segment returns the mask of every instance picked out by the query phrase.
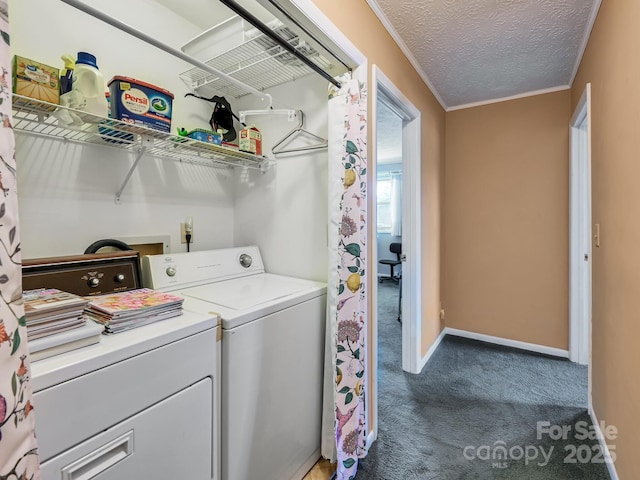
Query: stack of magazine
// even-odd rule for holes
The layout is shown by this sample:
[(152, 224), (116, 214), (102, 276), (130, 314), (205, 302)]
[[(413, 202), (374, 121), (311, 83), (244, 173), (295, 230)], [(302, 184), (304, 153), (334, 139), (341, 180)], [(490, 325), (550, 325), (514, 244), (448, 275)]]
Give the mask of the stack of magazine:
[(149, 289), (144, 288), (94, 297), (90, 298), (86, 313), (89, 318), (103, 325), (106, 333), (117, 333), (173, 317), (181, 315), (182, 311), (183, 298), (178, 296)]
[(23, 291), (23, 296), (28, 343), (31, 360), (35, 361), (99, 342), (101, 337), (102, 328), (97, 328), (93, 322), (87, 322), (83, 312), (89, 301), (82, 297), (53, 288)]
[(30, 290), (23, 292), (23, 296), (28, 338), (30, 341), (80, 327), (87, 323), (83, 313), (88, 301), (82, 297), (56, 289), (42, 289)]

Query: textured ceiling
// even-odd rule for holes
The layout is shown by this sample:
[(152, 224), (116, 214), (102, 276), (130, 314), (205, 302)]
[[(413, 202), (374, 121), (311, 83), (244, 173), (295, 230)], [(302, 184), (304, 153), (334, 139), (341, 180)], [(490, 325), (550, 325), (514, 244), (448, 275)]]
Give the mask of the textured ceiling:
[(367, 0), (391, 33), (400, 38), (413, 56), (445, 108), (477, 103), (570, 85), (593, 21), (592, 11), (599, 2), (591, 0)]

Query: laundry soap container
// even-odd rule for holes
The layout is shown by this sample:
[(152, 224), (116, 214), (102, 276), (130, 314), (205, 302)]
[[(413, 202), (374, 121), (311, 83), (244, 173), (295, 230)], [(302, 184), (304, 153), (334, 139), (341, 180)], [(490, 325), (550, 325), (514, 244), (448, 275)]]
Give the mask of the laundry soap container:
[(101, 72), (99, 71), (95, 56), (89, 53), (83, 52), (78, 52), (72, 79), (72, 93), (74, 93), (74, 98), (70, 105), (75, 109), (103, 117), (107, 117), (108, 108), (105, 96), (105, 86), (103, 77)]
[(120, 76), (115, 76), (109, 82), (111, 117), (126, 122), (167, 132), (171, 132), (172, 103), (174, 95), (169, 91), (153, 85), (130, 77)]
[[(59, 69), (16, 55), (13, 59), (13, 92), (19, 95), (32, 98), (54, 104), (59, 104), (59, 81), (58, 77), (59, 73)], [(17, 98), (13, 100), (17, 104), (29, 102)], [(52, 110), (56, 107), (49, 107), (48, 110)]]
[[(116, 128), (110, 128), (100, 125), (98, 129), (102, 139), (109, 143), (122, 144), (126, 143), (130, 144), (134, 143), (135, 138), (133, 134), (125, 131), (119, 126), (114, 124), (114, 122), (105, 122), (106, 125), (114, 126)], [(110, 105), (110, 92), (106, 92), (105, 95), (108, 105)], [(111, 112), (109, 108), (108, 117), (111, 118)]]
[(251, 153), (257, 155), (262, 155), (262, 133), (253, 125), (244, 129), (240, 133), (239, 146), (239, 150), (244, 152)]

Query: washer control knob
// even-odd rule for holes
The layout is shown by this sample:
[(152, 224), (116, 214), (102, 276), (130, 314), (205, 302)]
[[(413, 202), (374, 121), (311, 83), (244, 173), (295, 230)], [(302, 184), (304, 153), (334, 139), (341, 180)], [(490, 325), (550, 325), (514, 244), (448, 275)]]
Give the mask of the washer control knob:
[(96, 277), (91, 277), (90, 279), (89, 277), (88, 283), (87, 281), (89, 287), (94, 288), (98, 287), (100, 284), (100, 280)]
[(115, 276), (114, 278), (115, 282), (120, 283), (124, 281), (125, 279), (125, 275), (121, 273), (116, 275)]
[(252, 264), (252, 258), (250, 255), (246, 254), (242, 254), (239, 259), (241, 266), (245, 268), (249, 268)]
[(176, 275), (177, 271), (175, 267), (171, 266), (166, 269), (166, 274), (170, 277), (172, 277)]

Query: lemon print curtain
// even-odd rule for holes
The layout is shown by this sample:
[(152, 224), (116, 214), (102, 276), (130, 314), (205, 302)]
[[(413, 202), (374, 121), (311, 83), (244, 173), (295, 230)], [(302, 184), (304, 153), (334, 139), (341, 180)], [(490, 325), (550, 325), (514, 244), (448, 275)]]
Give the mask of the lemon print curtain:
[(0, 200), (0, 479), (34, 480), (40, 477), (34, 430), (35, 425), (30, 380), (30, 369), (23, 307), (21, 301), (22, 290), (20, 244), (16, 182), (15, 141), (12, 128), (11, 87), (11, 63), (8, 6), (5, 0), (0, 0), (0, 66), (1, 70), (0, 87), (0, 185), (1, 189)]
[[(367, 415), (365, 397), (365, 375), (367, 335), (366, 249), (367, 193), (366, 173), (367, 169), (367, 94), (365, 81), (346, 76), (341, 78), (342, 88), (330, 90), (329, 111), (329, 196), (330, 228), (334, 235), (330, 240), (330, 259), (327, 338), (327, 353), (325, 387), (325, 410), (323, 444), (323, 455), (337, 462), (337, 480), (348, 480), (356, 476), (358, 460), (366, 455)], [(331, 438), (327, 433), (331, 422)]]

